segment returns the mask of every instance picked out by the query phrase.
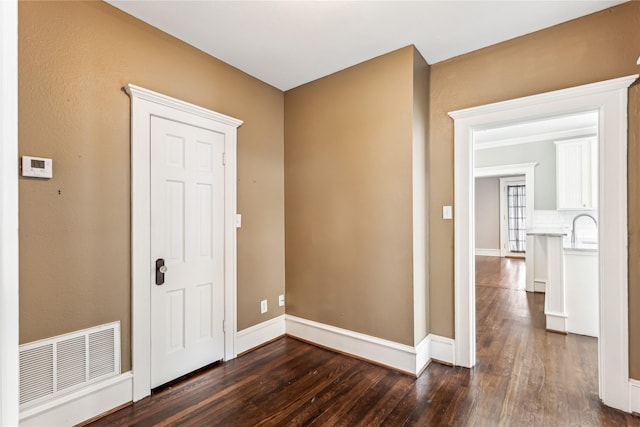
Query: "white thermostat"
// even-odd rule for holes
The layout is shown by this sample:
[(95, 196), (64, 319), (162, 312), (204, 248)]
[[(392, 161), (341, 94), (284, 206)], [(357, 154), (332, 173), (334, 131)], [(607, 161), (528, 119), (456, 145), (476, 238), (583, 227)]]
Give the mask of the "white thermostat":
[(22, 156), (22, 176), (26, 177), (45, 178), (52, 178), (52, 159), (48, 158), (44, 158), (28, 156)]

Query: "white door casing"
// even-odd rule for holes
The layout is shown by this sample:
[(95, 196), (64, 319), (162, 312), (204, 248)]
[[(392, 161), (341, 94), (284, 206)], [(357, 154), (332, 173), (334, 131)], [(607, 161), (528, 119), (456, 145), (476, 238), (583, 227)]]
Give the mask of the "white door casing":
[(150, 217), (151, 213), (150, 130), (152, 117), (161, 117), (208, 129), (223, 125), (225, 129), (224, 150), (225, 156), (224, 179), (224, 359), (228, 360), (236, 357), (236, 242), (235, 216), (236, 212), (236, 131), (243, 121), (130, 84), (124, 88), (131, 98), (131, 155), (132, 159), (131, 180), (131, 191), (132, 215), (131, 220), (132, 246), (131, 250), (132, 288), (132, 352), (133, 400), (137, 401), (149, 395), (151, 388), (151, 299), (150, 284), (155, 278), (155, 265), (151, 265), (152, 258)]
[(0, 385), (0, 426), (17, 426), (19, 418), (18, 319), (18, 166), (18, 6), (16, 0), (2, 0), (0, 4), (0, 164)]
[(154, 116), (151, 120), (151, 261), (156, 269), (155, 260), (162, 260), (167, 271), (157, 275), (159, 283), (151, 283), (151, 387), (156, 387), (223, 358), (224, 346), (223, 328), (224, 310), (224, 144), (226, 125), (219, 125), (214, 129), (205, 129)]
[(631, 388), (629, 381), (628, 312), (627, 187), (627, 88), (638, 78), (638, 74), (597, 83), (452, 112), (448, 113), (454, 120), (454, 186), (455, 190), (454, 257), (454, 308), (456, 352), (456, 365), (470, 367), (475, 365), (475, 307), (473, 247), (474, 219), (473, 207), (474, 193), (473, 182), (474, 160), (472, 143), (474, 129), (486, 128), (499, 123), (503, 124), (589, 111), (599, 111), (598, 150), (599, 168), (599, 271), (600, 326), (599, 353), (599, 396), (606, 405), (629, 412)]

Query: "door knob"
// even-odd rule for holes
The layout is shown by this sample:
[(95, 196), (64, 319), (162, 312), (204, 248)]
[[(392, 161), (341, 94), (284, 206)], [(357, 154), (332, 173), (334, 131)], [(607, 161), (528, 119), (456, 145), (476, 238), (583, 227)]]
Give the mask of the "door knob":
[(159, 286), (164, 284), (164, 276), (167, 270), (167, 268), (165, 264), (165, 260), (161, 258), (158, 258), (155, 263), (156, 265), (155, 284)]

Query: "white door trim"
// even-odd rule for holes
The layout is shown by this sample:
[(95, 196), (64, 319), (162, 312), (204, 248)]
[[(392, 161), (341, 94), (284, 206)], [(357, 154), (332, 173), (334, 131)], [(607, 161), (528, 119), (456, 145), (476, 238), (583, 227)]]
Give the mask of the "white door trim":
[[(600, 292), (599, 387), (599, 395), (606, 405), (629, 412), (628, 339), (627, 196), (627, 89), (639, 76), (635, 75), (611, 80), (448, 113), (454, 120), (454, 156), (455, 222), (454, 273), (456, 358), (456, 365), (471, 367), (475, 365), (475, 332), (473, 251), (474, 221), (473, 203), (474, 197), (474, 162), (472, 137), (474, 129), (485, 128), (498, 123), (502, 124), (586, 111), (599, 110), (599, 167), (600, 185), (599, 192)], [(606, 293), (602, 290), (606, 279)]]
[(0, 382), (0, 426), (17, 426), (19, 418), (18, 337), (19, 308), (18, 303), (18, 188), (18, 61), (18, 9), (16, 0), (0, 1), (0, 161)]
[(225, 273), (225, 317), (225, 360), (233, 359), (237, 356), (236, 349), (236, 230), (235, 226), (236, 206), (236, 129), (241, 125), (242, 121), (130, 84), (124, 88), (131, 97), (131, 210), (131, 233), (132, 237), (131, 260), (132, 300), (132, 348), (133, 400), (137, 401), (150, 394), (151, 386), (150, 362), (151, 358), (150, 339), (150, 283), (154, 272), (151, 264), (150, 227), (151, 202), (150, 197), (150, 121), (152, 115), (170, 118), (177, 112), (189, 114), (194, 123), (206, 128), (211, 121), (227, 125), (234, 131), (225, 139), (225, 206), (224, 210), (225, 232), (224, 265)]

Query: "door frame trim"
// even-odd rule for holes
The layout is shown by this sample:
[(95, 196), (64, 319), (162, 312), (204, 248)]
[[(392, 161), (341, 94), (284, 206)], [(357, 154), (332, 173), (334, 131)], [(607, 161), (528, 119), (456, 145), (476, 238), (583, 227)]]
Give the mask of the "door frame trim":
[(237, 301), (237, 272), (235, 219), (236, 215), (236, 148), (237, 143), (236, 130), (243, 122), (237, 119), (146, 89), (128, 83), (124, 89), (131, 99), (131, 269), (132, 325), (131, 329), (133, 388), (133, 400), (137, 401), (149, 395), (151, 390), (151, 338), (150, 285), (154, 271), (151, 265), (151, 237), (150, 222), (151, 208), (150, 185), (150, 137), (151, 115), (172, 119), (176, 114), (184, 117), (185, 113), (197, 123), (206, 128), (206, 123), (216, 123), (229, 126), (230, 133), (225, 140), (225, 175), (224, 218), (225, 227), (224, 264), (224, 295), (224, 359), (228, 360), (236, 357)]
[[(473, 131), (497, 125), (585, 111), (599, 110), (599, 231), (600, 253), (599, 261), (600, 337), (598, 344), (599, 358), (599, 396), (606, 405), (629, 412), (630, 408), (629, 385), (628, 304), (627, 191), (627, 107), (628, 87), (639, 78), (638, 74), (605, 81), (452, 112), (448, 115), (454, 119), (454, 186), (455, 190), (454, 259), (454, 307), (456, 350), (456, 366), (474, 367), (476, 359), (475, 303), (473, 286), (475, 271), (473, 257), (474, 214), (473, 209), (474, 181)], [(603, 283), (607, 284), (605, 293)]]
[(16, 0), (0, 1), (0, 94), (0, 182), (0, 404), (0, 425), (18, 425), (19, 415), (19, 358), (18, 354), (19, 332), (19, 312), (18, 295), (19, 281), (18, 188), (18, 24), (18, 5)]

